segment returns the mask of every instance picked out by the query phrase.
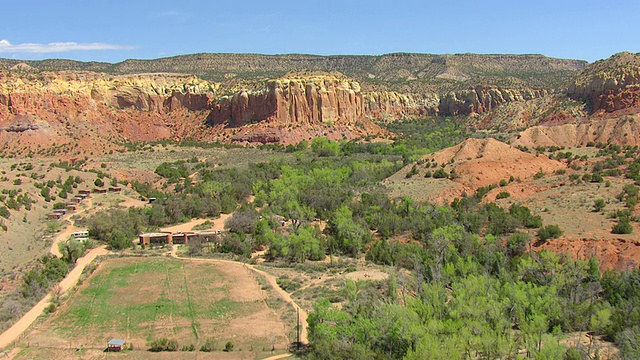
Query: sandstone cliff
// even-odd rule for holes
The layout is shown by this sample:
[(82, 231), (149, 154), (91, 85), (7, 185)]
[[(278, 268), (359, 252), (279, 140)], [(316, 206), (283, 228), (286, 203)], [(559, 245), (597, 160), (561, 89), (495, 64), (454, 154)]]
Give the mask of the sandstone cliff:
[(593, 112), (610, 112), (640, 106), (640, 54), (635, 54), (624, 52), (615, 55), (605, 60), (601, 60), (588, 66), (573, 80), (569, 84), (566, 91), (568, 95), (575, 99), (579, 99), (588, 102)]
[(440, 99), (436, 94), (404, 94), (393, 92), (381, 91), (383, 92), (369, 92), (363, 94), (364, 108), (364, 112), (371, 118), (384, 121), (389, 120), (401, 119), (406, 117), (410, 118), (432, 116), (437, 116), (439, 112), (438, 106)]
[(225, 124), (231, 127), (236, 127), (265, 120), (289, 124), (302, 124), (335, 123), (342, 121), (354, 121), (364, 117), (362, 97), (359, 84), (349, 79), (330, 76), (317, 76), (315, 77), (289, 77), (268, 81), (264, 90), (256, 91), (242, 91), (231, 96), (225, 96), (216, 101), (207, 122), (213, 125)]
[(210, 126), (225, 129), (243, 128), (232, 133), (231, 140), (245, 142), (260, 142), (264, 143), (277, 142), (288, 144), (310, 139), (317, 136), (324, 136), (334, 139), (350, 139), (360, 136), (384, 133), (382, 129), (372, 123), (367, 117), (365, 102), (358, 83), (344, 77), (329, 75), (319, 75), (307, 76), (292, 75), (267, 82), (264, 89), (255, 91), (243, 90), (231, 96), (224, 96), (214, 102), (206, 122)]
[(0, 146), (7, 150), (39, 151), (46, 152), (55, 145), (61, 147), (62, 152), (105, 151), (118, 149), (117, 143), (129, 141), (146, 141), (184, 136), (195, 126), (183, 126), (189, 112), (205, 114), (218, 85), (209, 83), (194, 76), (167, 74), (149, 74), (117, 76), (88, 72), (32, 72), (26, 73), (0, 72)]
[(530, 100), (544, 96), (549, 93), (543, 89), (526, 89), (522, 90), (490, 87), (477, 86), (468, 90), (447, 93), (440, 101), (439, 108), (439, 114), (443, 116), (447, 116), (466, 115), (474, 113), (482, 113), (493, 110), (500, 105), (510, 102), (523, 101)]

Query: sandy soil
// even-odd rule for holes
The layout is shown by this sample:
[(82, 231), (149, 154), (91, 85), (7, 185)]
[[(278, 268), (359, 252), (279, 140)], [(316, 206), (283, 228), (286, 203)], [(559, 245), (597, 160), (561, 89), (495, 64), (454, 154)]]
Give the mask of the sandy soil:
[[(10, 328), (0, 335), (0, 348), (6, 347), (14, 341), (25, 331), (30, 327), (33, 323), (44, 311), (51, 301), (52, 295), (50, 292), (47, 296), (38, 303)], [(106, 245), (93, 249), (77, 261), (76, 265), (58, 285), (63, 294), (74, 286), (78, 281), (85, 267), (93, 261), (98, 256), (107, 254)]]
[(229, 260), (193, 258), (183, 257), (177, 256), (177, 245), (174, 245), (171, 253), (174, 257), (185, 260), (194, 261), (207, 262), (217, 264), (228, 264), (241, 265), (264, 277), (267, 281), (284, 301), (300, 311), (300, 316), (301, 330), (300, 339), (302, 343), (308, 343), (307, 329), (306, 327), (308, 314), (304, 309), (297, 305), (293, 298), (277, 284), (275, 277), (263, 271), (258, 269), (251, 265)]
[(224, 222), (233, 214), (220, 214), (220, 217), (216, 219), (204, 219), (200, 218), (191, 220), (191, 221), (173, 226), (162, 228), (161, 231), (168, 232), (179, 232), (177, 231), (185, 232), (192, 231), (193, 226), (199, 225), (203, 223), (208, 220), (213, 223), (211, 229), (216, 230), (222, 230), (224, 227)]
[(346, 278), (357, 281), (360, 280), (366, 280), (379, 281), (384, 280), (388, 278), (388, 274), (383, 272), (379, 270), (372, 269), (370, 270), (364, 270), (351, 272), (345, 275)]
[(119, 206), (128, 208), (132, 207), (136, 208), (148, 206), (148, 202), (147, 202), (140, 200), (131, 198), (118, 204)]

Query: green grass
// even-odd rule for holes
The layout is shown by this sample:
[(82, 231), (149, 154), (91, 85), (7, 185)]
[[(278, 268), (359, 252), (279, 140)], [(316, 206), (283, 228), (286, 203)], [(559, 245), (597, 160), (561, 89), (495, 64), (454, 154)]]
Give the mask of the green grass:
[(91, 278), (88, 286), (73, 297), (68, 309), (55, 320), (54, 327), (59, 331), (68, 335), (88, 332), (118, 334), (134, 333), (148, 339), (159, 337), (157, 329), (158, 324), (171, 327), (170, 333), (177, 334), (189, 332), (198, 340), (202, 321), (214, 322), (235, 317), (251, 311), (252, 303), (245, 304), (228, 299), (230, 286), (225, 285), (221, 275), (215, 271), (214, 267), (207, 264), (192, 264), (172, 259), (158, 258), (117, 261), (111, 262), (108, 267)]

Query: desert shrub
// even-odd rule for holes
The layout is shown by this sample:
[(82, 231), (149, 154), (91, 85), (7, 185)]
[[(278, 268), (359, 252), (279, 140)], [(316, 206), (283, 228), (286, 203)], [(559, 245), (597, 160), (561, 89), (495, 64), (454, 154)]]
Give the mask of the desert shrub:
[(225, 352), (229, 352), (233, 351), (234, 345), (231, 341), (228, 341), (225, 345), (224, 350)]
[(5, 206), (1, 206), (0, 209), (0, 217), (2, 217), (8, 219), (10, 217), (10, 213), (9, 209)]
[(534, 175), (534, 179), (536, 180), (544, 177), (545, 175), (545, 174), (541, 167), (539, 171), (539, 172)]
[(606, 205), (604, 200), (602, 199), (598, 199), (594, 201), (594, 212), (598, 212), (602, 211), (605, 207)]
[(503, 179), (501, 179), (499, 183), (499, 186), (502, 187), (507, 186), (508, 184), (507, 180)]
[(619, 221), (613, 226), (612, 231), (612, 233), (617, 234), (631, 234), (633, 231), (633, 227), (630, 222), (630, 219), (627, 217), (623, 217), (619, 219)]
[(604, 180), (601, 174), (597, 172), (594, 172), (591, 177), (591, 182), (596, 183), (602, 183)]
[(105, 185), (104, 184), (103, 180), (102, 180), (98, 178), (94, 181), (94, 185), (97, 187), (101, 187)]
[(538, 231), (538, 235), (541, 241), (547, 241), (545, 240), (557, 238), (562, 235), (562, 231), (559, 227), (558, 225), (549, 225), (547, 226), (542, 228)]
[(289, 279), (289, 277), (285, 275), (281, 276), (276, 279), (277, 284), (284, 290), (291, 293), (292, 292), (297, 290), (301, 287), (300, 283), (294, 280)]
[(200, 351), (205, 352), (210, 352), (215, 351), (217, 345), (215, 339), (211, 338), (207, 338), (204, 344), (201, 346)]
[(53, 209), (65, 209), (66, 206), (65, 203), (61, 202), (57, 202), (53, 204)]
[(152, 352), (171, 351), (177, 351), (178, 349), (178, 344), (177, 340), (173, 339), (161, 338), (151, 342), (149, 345), (149, 349), (148, 350)]
[(407, 178), (411, 178), (412, 176), (417, 174), (418, 172), (417, 166), (418, 165), (414, 164), (411, 169), (406, 175), (405, 177)]
[(433, 176), (433, 178), (439, 179), (444, 178), (446, 178), (450, 175), (443, 169), (441, 168), (434, 171)]
[(540, 216), (533, 216), (531, 213), (529, 208), (525, 206), (521, 206), (513, 203), (509, 209), (509, 213), (514, 217), (521, 222), (524, 227), (529, 228), (538, 228), (542, 226), (542, 220)]
[(527, 249), (527, 245), (529, 242), (529, 235), (524, 233), (513, 233), (509, 238), (507, 242), (507, 249), (510, 256), (519, 256), (525, 253)]
[(505, 191), (503, 192), (499, 192), (501, 193), (497, 194), (496, 199), (503, 199), (508, 198), (510, 197), (510, 193)]

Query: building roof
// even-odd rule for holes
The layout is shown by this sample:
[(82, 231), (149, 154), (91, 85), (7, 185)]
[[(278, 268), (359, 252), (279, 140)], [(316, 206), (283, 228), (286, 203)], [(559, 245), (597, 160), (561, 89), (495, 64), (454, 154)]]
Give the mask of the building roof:
[(140, 237), (165, 237), (173, 234), (170, 232), (154, 232), (152, 233), (144, 233), (137, 235)]
[(114, 338), (108, 341), (108, 346), (121, 346), (125, 344), (125, 340), (121, 339), (116, 339)]

